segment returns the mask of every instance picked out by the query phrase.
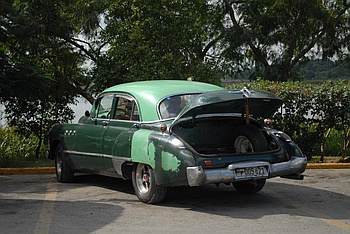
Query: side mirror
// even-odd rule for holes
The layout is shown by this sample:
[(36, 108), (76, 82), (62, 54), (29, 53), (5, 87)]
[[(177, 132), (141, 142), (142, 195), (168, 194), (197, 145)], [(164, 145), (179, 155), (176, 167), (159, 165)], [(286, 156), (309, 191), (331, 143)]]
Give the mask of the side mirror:
[(90, 113), (87, 109), (85, 112), (85, 116), (88, 117), (90, 117)]

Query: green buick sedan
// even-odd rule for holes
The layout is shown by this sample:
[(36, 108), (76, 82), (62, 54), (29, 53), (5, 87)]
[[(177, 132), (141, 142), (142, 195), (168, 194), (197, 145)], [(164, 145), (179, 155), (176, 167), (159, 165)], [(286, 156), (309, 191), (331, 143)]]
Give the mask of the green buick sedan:
[(50, 143), (49, 158), (55, 160), (56, 174), (59, 182), (72, 182), (76, 172), (92, 173), (131, 180), (138, 199), (145, 203), (159, 203), (165, 198), (167, 187), (178, 186), (199, 186), (207, 184), (221, 184), (232, 185), (239, 193), (255, 193), (260, 191), (268, 178), (279, 177), (302, 180), (307, 163), (306, 157), (285, 133), (271, 128), (271, 116), (282, 106), (282, 99), (269, 92), (245, 89), (237, 90), (226, 90), (214, 85), (192, 81), (168, 80), (158, 80), (127, 83), (111, 87), (103, 91), (96, 99), (91, 110), (86, 112), (77, 124), (57, 124), (52, 127), (49, 137)]

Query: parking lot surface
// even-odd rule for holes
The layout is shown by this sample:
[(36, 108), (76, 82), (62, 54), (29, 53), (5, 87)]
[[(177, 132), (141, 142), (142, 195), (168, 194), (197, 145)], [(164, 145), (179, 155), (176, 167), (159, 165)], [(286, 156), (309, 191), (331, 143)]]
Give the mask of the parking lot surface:
[(206, 233), (350, 233), (350, 169), (308, 169), (305, 173), (305, 179), (300, 181), (277, 178), (270, 179), (260, 193), (252, 195), (242, 195), (237, 193), (232, 186), (221, 185), (217, 186), (169, 188), (165, 201), (158, 205), (149, 205), (139, 202), (134, 194), (131, 182), (107, 177), (82, 174), (76, 176), (73, 183), (61, 184), (56, 181), (55, 175), (51, 174), (21, 175), (0, 175), (0, 221), (1, 233), (191, 233), (195, 232)]

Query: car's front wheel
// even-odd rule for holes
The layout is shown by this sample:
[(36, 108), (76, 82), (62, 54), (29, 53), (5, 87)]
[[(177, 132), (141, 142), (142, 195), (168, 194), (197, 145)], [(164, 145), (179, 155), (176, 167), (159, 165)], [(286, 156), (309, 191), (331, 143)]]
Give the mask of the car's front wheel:
[(136, 194), (139, 200), (145, 203), (153, 204), (161, 202), (164, 198), (166, 194), (167, 188), (168, 187), (158, 185), (156, 184), (154, 172), (152, 168), (148, 165), (144, 164), (135, 164), (132, 173), (132, 183)]
[(61, 144), (58, 144), (56, 148), (55, 155), (55, 166), (57, 179), (59, 182), (66, 183), (71, 182), (73, 181), (74, 173), (73, 169), (69, 166), (66, 160), (66, 158), (64, 154), (63, 148)]
[(259, 179), (255, 180), (251, 180), (234, 182), (232, 183), (234, 187), (239, 193), (246, 194), (251, 194), (259, 192), (264, 186), (266, 182), (266, 179)]

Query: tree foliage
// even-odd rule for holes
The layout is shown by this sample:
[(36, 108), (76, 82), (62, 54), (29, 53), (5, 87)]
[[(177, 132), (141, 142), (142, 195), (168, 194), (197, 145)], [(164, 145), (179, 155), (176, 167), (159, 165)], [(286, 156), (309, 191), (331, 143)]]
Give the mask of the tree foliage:
[[(251, 76), (265, 79), (286, 81), (291, 78), (301, 78), (295, 66), (307, 59), (315, 57), (329, 58), (336, 56), (340, 57), (346, 53), (349, 39), (349, 4), (345, 1), (324, 1), (320, 0), (304, 1), (280, 0), (276, 1), (256, 0), (236, 1), (224, 0), (212, 1), (198, 0), (189, 2), (177, 1), (143, 1), (107, 0), (51, 1), (35, 0), (31, 1), (13, 0), (4, 0), (0, 9), (1, 19), (1, 64), (4, 74), (11, 74), (14, 70), (21, 74), (34, 74), (48, 78), (57, 83), (57, 87), (67, 90), (73, 95), (81, 95), (92, 102), (92, 95), (111, 85), (135, 80), (158, 79), (183, 79), (189, 76), (194, 76), (199, 80), (214, 83), (220, 83), (217, 74), (245, 71), (254, 66), (256, 71)], [(2, 94), (16, 93), (8, 79), (11, 75), (1, 78)], [(35, 78), (28, 83), (36, 82), (41, 83), (40, 79)]]
[(350, 78), (350, 68), (349, 64), (345, 61), (340, 61), (332, 62), (334, 61), (316, 60), (312, 60), (305, 64), (301, 66), (300, 65), (300, 70), (303, 75), (305, 80), (323, 81), (332, 80), (349, 80)]
[(96, 65), (94, 72), (98, 77), (98, 85), (105, 87), (109, 85), (138, 80), (169, 79), (185, 79), (190, 76), (194, 76), (197, 80), (219, 84), (215, 61), (207, 56), (208, 52), (219, 38), (220, 31), (214, 29), (221, 25), (220, 19), (215, 6), (201, 0), (185, 2), (181, 1), (145, 1), (137, 0), (133, 1), (119, 0), (114, 2), (108, 7), (104, 16), (105, 28), (101, 33), (102, 40), (108, 42), (108, 51)]
[(316, 58), (328, 59), (336, 57), (340, 58), (348, 55), (348, 48), (350, 35), (349, 26), (349, 9), (350, 5), (347, 1), (299, 0), (255, 0), (237, 1), (223, 0), (227, 12), (231, 23), (226, 27), (225, 42), (227, 46), (223, 54), (227, 61), (235, 68), (235, 72), (242, 70), (247, 66), (255, 67), (255, 72), (251, 78), (259, 77), (269, 80), (282, 81), (286, 81), (290, 79), (301, 79), (300, 75), (295, 68), (300, 63), (309, 59)]
[(0, 102), (5, 103), (9, 125), (16, 125), (23, 133), (28, 132), (28, 127), (33, 131), (40, 126), (48, 126), (51, 120), (67, 121), (72, 118), (72, 113), (66, 105), (73, 102), (79, 94), (92, 103), (95, 94), (107, 87), (121, 83), (138, 80), (165, 79), (185, 79), (191, 76), (200, 81), (220, 84), (220, 78), (233, 72), (248, 72), (251, 67), (255, 69), (250, 78), (260, 77), (264, 79), (283, 81), (300, 78), (298, 67), (303, 62), (313, 58), (331, 59), (341, 59), (348, 55), (349, 37), (349, 1), (299, 0), (244, 0), (240, 1), (226, 0), (209, 1), (205, 0), (182, 1), (176, 0), (165, 1), (135, 0), (57, 0), (53, 1), (37, 0), (3, 0), (0, 7)]
[[(59, 7), (59, 2), (55, 3), (43, 1), (15, 1), (7, 0), (2, 3), (0, 14), (0, 69), (1, 73), (0, 88), (0, 101), (5, 104), (7, 121), (10, 126), (16, 126), (16, 130), (25, 135), (35, 134), (39, 140), (37, 155), (40, 150), (41, 144), (49, 126), (57, 120), (67, 120), (72, 118), (72, 111), (66, 107), (68, 103), (72, 103), (76, 94), (72, 92), (72, 80), (78, 79), (80, 74), (79, 64), (83, 60), (67, 45), (60, 38), (69, 33), (68, 26), (62, 21), (62, 17), (58, 17)], [(59, 34), (61, 37), (55, 36)]]

